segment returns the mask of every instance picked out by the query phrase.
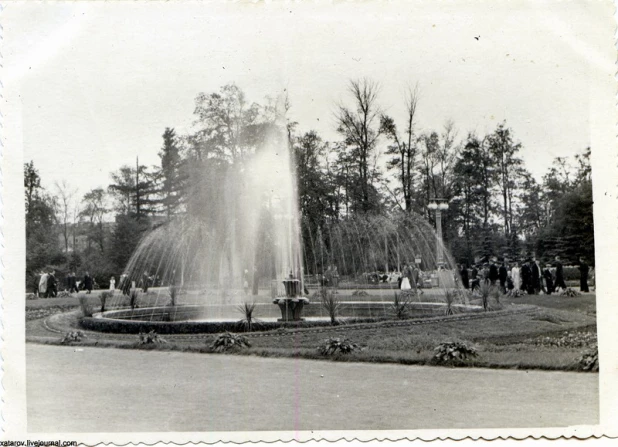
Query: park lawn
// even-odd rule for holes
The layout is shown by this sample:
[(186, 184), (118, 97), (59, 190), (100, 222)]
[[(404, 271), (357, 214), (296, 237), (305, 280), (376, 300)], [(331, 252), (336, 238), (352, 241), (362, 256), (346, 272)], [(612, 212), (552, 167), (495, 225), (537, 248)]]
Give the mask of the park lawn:
[[(571, 298), (559, 297), (529, 297), (531, 304), (542, 306), (531, 313), (497, 313), (493, 316), (469, 320), (456, 318), (425, 324), (413, 324), (389, 327), (387, 322), (373, 324), (285, 330), (246, 334), (252, 347), (235, 354), (277, 357), (298, 357), (341, 361), (416, 364), (431, 364), (435, 347), (442, 342), (459, 341), (475, 348), (479, 355), (466, 366), (505, 368), (577, 370), (581, 353), (596, 345), (596, 320), (594, 310), (594, 295)], [(90, 332), (82, 344), (108, 347), (209, 352), (216, 335), (203, 335), (197, 339), (165, 334), (166, 344), (139, 346), (137, 335), (113, 336)], [(360, 351), (349, 354), (326, 357), (318, 353), (317, 347), (330, 337), (346, 338), (362, 347)], [(67, 330), (79, 329), (77, 312), (60, 315), (61, 322)], [(34, 336), (49, 336), (42, 324), (42, 320), (28, 321), (28, 334)], [(60, 333), (57, 338), (46, 342), (59, 343)], [(507, 308), (517, 305), (505, 304), (503, 308)], [(566, 339), (561, 345), (557, 341)]]

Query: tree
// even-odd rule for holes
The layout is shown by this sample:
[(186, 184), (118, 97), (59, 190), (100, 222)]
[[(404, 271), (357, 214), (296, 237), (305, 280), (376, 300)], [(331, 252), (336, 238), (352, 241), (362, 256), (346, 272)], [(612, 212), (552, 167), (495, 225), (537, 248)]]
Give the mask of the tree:
[(156, 212), (157, 201), (155, 197), (157, 190), (155, 182), (156, 173), (149, 172), (147, 167), (139, 164), (139, 158), (136, 158), (136, 165), (133, 167), (126, 165), (122, 167), (118, 171), (111, 174), (113, 183), (109, 185), (108, 189), (115, 198), (116, 202), (115, 209), (120, 214), (126, 214), (132, 216), (137, 220), (141, 220)]
[(176, 213), (183, 200), (182, 194), (184, 177), (182, 173), (182, 161), (179, 148), (176, 139), (176, 135), (174, 129), (166, 128), (163, 137), (163, 146), (159, 154), (161, 161), (161, 167), (158, 174), (161, 184), (160, 190), (161, 202), (168, 220)]
[(521, 177), (521, 167), (523, 163), (521, 159), (516, 156), (522, 145), (513, 141), (510, 129), (506, 127), (502, 122), (492, 134), (488, 136), (488, 142), (489, 150), (493, 157), (496, 163), (497, 184), (500, 190), (502, 200), (501, 204), (502, 208), (503, 224), (505, 238), (510, 239), (513, 229), (514, 209), (514, 198), (518, 185), (518, 181)]
[(32, 280), (40, 270), (50, 265), (62, 264), (66, 258), (59, 249), (56, 212), (57, 206), (56, 198), (46, 192), (41, 184), (41, 178), (32, 161), (24, 165), (25, 208), (26, 252), (26, 277), (27, 285), (32, 285)]
[(196, 97), (194, 114), (196, 118), (195, 124), (200, 128), (191, 138), (191, 144), (196, 156), (200, 160), (212, 156), (217, 157), (232, 163), (241, 162), (250, 151), (255, 141), (254, 125), (258, 124), (260, 109), (256, 103), (248, 104), (244, 92), (234, 84), (229, 84), (222, 87), (219, 92), (209, 94), (201, 93)]
[(378, 84), (367, 79), (350, 81), (348, 90), (354, 100), (353, 108), (348, 108), (342, 105), (339, 106), (336, 116), (337, 124), (337, 130), (344, 138), (345, 145), (350, 148), (351, 159), (356, 164), (360, 197), (359, 211), (367, 212), (371, 210), (371, 203), (370, 198), (374, 174), (371, 169), (372, 158), (374, 154), (376, 143), (382, 131), (379, 121), (380, 115), (380, 110), (377, 104), (377, 98), (379, 89)]
[(403, 135), (399, 135), (395, 122), (391, 117), (384, 115), (381, 118), (381, 127), (382, 131), (392, 143), (387, 149), (386, 154), (394, 156), (387, 163), (388, 169), (397, 170), (400, 187), (395, 192), (403, 195), (404, 209), (408, 212), (412, 212), (412, 207), (414, 188), (415, 171), (417, 154), (417, 141), (415, 137), (414, 128), (417, 107), (419, 96), (417, 85), (413, 90), (409, 89), (406, 96), (406, 127)]
[(453, 198), (451, 204), (453, 219), (465, 241), (463, 252), (458, 254), (457, 258), (465, 258), (468, 262), (472, 262), (475, 256), (481, 253), (479, 249), (484, 245), (481, 238), (488, 229), (488, 201), (491, 185), (486, 183), (491, 176), (486, 171), (490, 165), (491, 160), (483, 149), (483, 143), (473, 134), (469, 134), (465, 144), (454, 167)]
[(106, 192), (101, 188), (95, 188), (85, 194), (82, 200), (83, 206), (81, 213), (82, 218), (86, 219), (88, 223), (88, 231), (87, 235), (88, 239), (88, 249), (92, 249), (92, 242), (95, 242), (99, 247), (101, 252), (103, 252), (105, 247), (104, 245), (105, 237), (103, 225), (104, 217), (108, 210), (106, 206)]
[[(58, 194), (59, 212), (60, 223), (62, 227), (62, 233), (65, 245), (65, 253), (68, 253), (69, 239), (69, 227), (74, 207), (73, 199), (77, 191), (75, 188), (71, 188), (67, 183), (65, 179), (61, 183), (56, 182), (55, 187)], [(72, 247), (75, 251), (75, 246)]]

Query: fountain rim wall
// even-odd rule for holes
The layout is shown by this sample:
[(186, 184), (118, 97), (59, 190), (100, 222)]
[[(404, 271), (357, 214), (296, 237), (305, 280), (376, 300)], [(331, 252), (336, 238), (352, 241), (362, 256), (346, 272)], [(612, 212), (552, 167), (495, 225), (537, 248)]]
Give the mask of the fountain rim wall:
[[(152, 321), (145, 319), (129, 318), (117, 318), (123, 314), (129, 314), (133, 317), (138, 316), (152, 316), (154, 312), (173, 309), (178, 310), (194, 310), (198, 316), (198, 311), (210, 306), (207, 305), (180, 305), (176, 306), (147, 307), (134, 309), (124, 308), (94, 313), (92, 317), (84, 317), (80, 320), (80, 324), (83, 328), (99, 332), (136, 334), (154, 331), (159, 334), (212, 334), (226, 332), (245, 332), (245, 325), (241, 320), (241, 315), (234, 319), (207, 320)], [(352, 324), (375, 323), (385, 321), (409, 321), (417, 319), (425, 319), (433, 317), (444, 316), (445, 303), (425, 302), (410, 303), (410, 307), (432, 312), (415, 315), (405, 320), (397, 320), (387, 317), (366, 317), (341, 316), (337, 319)], [(280, 321), (260, 321), (256, 318), (258, 322), (254, 326), (255, 331), (264, 331), (275, 330), (282, 327), (327, 327), (331, 326), (330, 320)], [(459, 304), (453, 304), (452, 308), (461, 314), (477, 313), (483, 310), (482, 306)], [(352, 302), (364, 305), (379, 304), (382, 308), (389, 303), (381, 302)], [(271, 303), (263, 305), (273, 306)]]

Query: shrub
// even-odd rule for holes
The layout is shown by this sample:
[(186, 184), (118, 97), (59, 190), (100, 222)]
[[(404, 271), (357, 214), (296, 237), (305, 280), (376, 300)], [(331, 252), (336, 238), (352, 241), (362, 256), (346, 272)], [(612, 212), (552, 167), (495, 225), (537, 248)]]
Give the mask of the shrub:
[(82, 314), (85, 317), (92, 317), (93, 313), (93, 310), (91, 305), (88, 301), (87, 296), (81, 295), (83, 296), (79, 296), (79, 303), (81, 308)]
[(486, 311), (492, 310), (490, 304), (490, 297), (495, 299), (498, 304), (500, 303), (500, 291), (498, 287), (490, 284), (486, 282), (482, 282), (479, 288), (479, 293), (481, 297), (483, 308)]
[(86, 336), (83, 332), (78, 330), (79, 331), (73, 331), (66, 333), (64, 337), (60, 343), (65, 344), (73, 342), (78, 342), (82, 340), (84, 338), (86, 338)]
[(357, 350), (360, 350), (360, 348), (357, 344), (352, 342), (348, 339), (335, 338), (331, 338), (324, 340), (322, 344), (317, 348), (320, 354), (325, 355), (332, 355), (337, 353), (344, 354), (348, 354)]
[(227, 333), (220, 334), (214, 341), (211, 346), (211, 349), (215, 352), (224, 352), (235, 351), (247, 348), (249, 348), (251, 345), (247, 338), (242, 335), (225, 332)]
[(255, 319), (253, 315), (255, 310), (256, 304), (254, 303), (248, 303), (246, 302), (242, 305), (240, 305), (236, 308), (243, 314), (244, 318), (239, 322), (244, 325), (245, 331), (251, 332), (252, 330)]
[(328, 314), (332, 325), (336, 325), (336, 318), (338, 313), (341, 306), (341, 302), (333, 292), (334, 291), (322, 288), (320, 292), (320, 302), (322, 307)]
[(368, 293), (366, 291), (362, 290), (355, 290), (352, 294), (352, 296), (368, 296)]
[(579, 366), (582, 371), (599, 372), (598, 348), (597, 346), (592, 350), (590, 350), (583, 353), (579, 360)]
[(138, 289), (131, 289), (129, 293), (130, 306), (132, 310), (139, 306), (138, 305), (138, 299), (139, 293)]
[(453, 291), (447, 290), (445, 294), (446, 305), (446, 309), (445, 313), (448, 317), (448, 315), (453, 315), (454, 313), (453, 308), (452, 306), (457, 292)]
[(161, 344), (168, 343), (165, 339), (161, 337), (153, 330), (148, 333), (139, 333), (139, 340), (138, 345), (144, 345)]
[(105, 291), (107, 292), (102, 292), (99, 296), (99, 297), (101, 304), (101, 312), (105, 312), (105, 308), (107, 300), (113, 296), (113, 293), (109, 291)]
[(581, 295), (581, 293), (571, 288), (568, 288), (567, 286), (567, 288), (562, 291), (561, 291), (560, 295), (563, 296), (570, 297), (574, 297), (580, 295)]
[(507, 296), (513, 298), (518, 298), (526, 295), (526, 293), (524, 290), (518, 289), (512, 289), (507, 292)]
[(437, 353), (433, 356), (433, 361), (438, 364), (461, 364), (473, 358), (477, 357), (477, 353), (475, 349), (466, 345), (466, 344), (459, 342), (445, 342), (447, 343), (442, 343), (433, 350)]
[(410, 298), (410, 294), (401, 292), (401, 294), (395, 293), (394, 300), (393, 304), (391, 305), (391, 309), (397, 319), (403, 319), (407, 318), (411, 302)]
[(67, 291), (66, 290), (59, 292), (57, 295), (58, 298), (66, 298), (71, 296), (71, 294)]

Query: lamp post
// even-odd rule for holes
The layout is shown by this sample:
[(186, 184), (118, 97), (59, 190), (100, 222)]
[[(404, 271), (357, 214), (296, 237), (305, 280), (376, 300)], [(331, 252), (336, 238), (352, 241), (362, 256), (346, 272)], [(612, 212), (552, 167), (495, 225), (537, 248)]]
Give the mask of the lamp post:
[(442, 245), (442, 228), (441, 217), (442, 211), (446, 211), (448, 208), (448, 203), (446, 199), (440, 198), (434, 198), (429, 201), (428, 208), (435, 211), (436, 227), (436, 235), (437, 265), (438, 267), (444, 264)]

